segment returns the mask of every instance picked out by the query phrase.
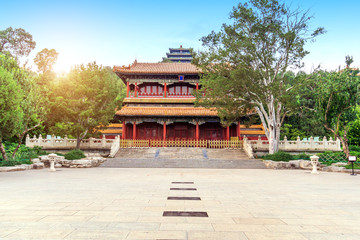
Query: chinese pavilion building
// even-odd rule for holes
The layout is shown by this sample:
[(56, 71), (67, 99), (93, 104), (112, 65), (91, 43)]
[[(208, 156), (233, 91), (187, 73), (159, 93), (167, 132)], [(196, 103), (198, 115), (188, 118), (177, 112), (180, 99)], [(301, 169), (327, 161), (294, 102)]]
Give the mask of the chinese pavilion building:
[(191, 63), (192, 59), (191, 49), (189, 48), (183, 48), (181, 44), (180, 47), (181, 48), (169, 48), (170, 53), (166, 53), (167, 57), (162, 59), (165, 61), (167, 60), (173, 62), (187, 63)]
[(126, 85), (127, 89), (127, 95), (123, 102), (123, 107), (116, 114), (115, 119), (122, 123), (122, 139), (145, 140), (151, 139), (166, 140), (228, 140), (233, 137), (239, 139), (246, 131), (250, 131), (250, 135), (255, 134), (256, 138), (264, 133), (260, 126), (244, 129), (245, 127), (238, 122), (226, 127), (222, 126), (216, 110), (199, 107), (194, 106), (195, 98), (193, 93), (201, 88), (199, 81), (201, 71), (190, 63), (138, 63), (136, 60), (132, 65), (119, 67), (115, 66), (114, 71)]

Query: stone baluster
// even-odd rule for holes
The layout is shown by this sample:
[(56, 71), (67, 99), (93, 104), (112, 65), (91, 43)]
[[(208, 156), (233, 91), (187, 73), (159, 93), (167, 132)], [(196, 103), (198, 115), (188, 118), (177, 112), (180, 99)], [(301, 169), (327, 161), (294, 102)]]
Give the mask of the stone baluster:
[(302, 146), (301, 141), (299, 136), (298, 135), (296, 142), (296, 147), (298, 150), (302, 148)]
[(105, 135), (102, 135), (101, 144), (102, 148), (105, 148), (106, 146), (106, 139)]
[(26, 136), (26, 146), (28, 147), (32, 147), (31, 144), (30, 137), (28, 133)]
[(256, 146), (257, 146), (257, 149), (262, 149), (263, 148), (262, 139), (261, 141), (261, 137), (259, 134), (258, 138)]
[(67, 148), (68, 146), (68, 139), (67, 135), (65, 135), (64, 140), (64, 147)]
[(38, 146), (44, 147), (45, 145), (43, 141), (42, 135), (40, 134), (38, 138)]
[(323, 144), (324, 150), (323, 148), (324, 151), (328, 150), (328, 145), (326, 136), (324, 136), (323, 139)]
[(337, 138), (336, 141), (336, 149), (334, 150), (341, 150), (341, 142), (339, 138)]
[(314, 149), (315, 147), (314, 140), (315, 139), (311, 136), (309, 140), (310, 142), (309, 147), (310, 149)]
[[(286, 136), (285, 135), (283, 142), (284, 147), (283, 145), (284, 149), (284, 150), (288, 150), (289, 149), (289, 145), (287, 144), (289, 144)], [(280, 145), (279, 148), (280, 150)]]
[(52, 147), (55, 146), (55, 142), (56, 138), (54, 134), (51, 136), (50, 143)]

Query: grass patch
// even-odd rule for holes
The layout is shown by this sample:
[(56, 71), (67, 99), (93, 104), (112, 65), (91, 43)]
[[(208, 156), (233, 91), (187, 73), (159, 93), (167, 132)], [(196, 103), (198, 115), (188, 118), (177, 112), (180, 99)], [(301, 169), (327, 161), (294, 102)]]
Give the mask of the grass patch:
[[(354, 163), (354, 169), (360, 169), (360, 163), (359, 162), (355, 162), (357, 163)], [(349, 164), (344, 167), (347, 169), (352, 169), (352, 165), (350, 164)]]
[(8, 160), (6, 161), (0, 161), (0, 167), (10, 166), (14, 166), (24, 164), (32, 164), (32, 161), (30, 160)]

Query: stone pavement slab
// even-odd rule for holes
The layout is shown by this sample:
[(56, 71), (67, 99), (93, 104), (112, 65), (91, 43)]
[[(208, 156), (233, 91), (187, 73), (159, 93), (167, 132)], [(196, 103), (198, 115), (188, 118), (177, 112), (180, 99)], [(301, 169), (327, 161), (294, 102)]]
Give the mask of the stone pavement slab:
[[(92, 169), (61, 169), (56, 172), (48, 172), (47, 169), (16, 172), (0, 173), (0, 239), (156, 239), (181, 240), (190, 239), (194, 240), (209, 239), (244, 239), (248, 240), (261, 239), (298, 239), (317, 240), (348, 239), (355, 240), (360, 239), (360, 204), (360, 178), (341, 173), (322, 173), (313, 176), (308, 171), (292, 170), (242, 169), (212, 169), (152, 168), (94, 168)], [(183, 211), (206, 212), (209, 217), (163, 217), (163, 211)], [(168, 196), (179, 197), (200, 197), (202, 200), (168, 200)], [(177, 190), (169, 190), (175, 187), (195, 187), (197, 191)], [(193, 184), (175, 184), (171, 182), (193, 182)]]

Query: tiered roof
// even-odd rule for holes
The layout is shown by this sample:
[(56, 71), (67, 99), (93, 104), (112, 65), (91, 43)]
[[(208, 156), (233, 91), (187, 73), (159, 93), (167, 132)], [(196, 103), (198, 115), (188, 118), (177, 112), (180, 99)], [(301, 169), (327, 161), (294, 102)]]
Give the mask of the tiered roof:
[(113, 71), (117, 73), (126, 74), (177, 74), (175, 75), (184, 74), (198, 74), (202, 72), (194, 65), (190, 63), (138, 63), (136, 60), (132, 65), (126, 66), (114, 66), (114, 67)]
[(215, 117), (217, 116), (217, 112), (215, 108), (211, 109), (209, 109), (201, 107), (170, 107), (134, 107), (124, 106), (121, 110), (117, 111), (116, 114), (118, 116), (184, 116), (189, 117), (193, 116), (210, 117)]

